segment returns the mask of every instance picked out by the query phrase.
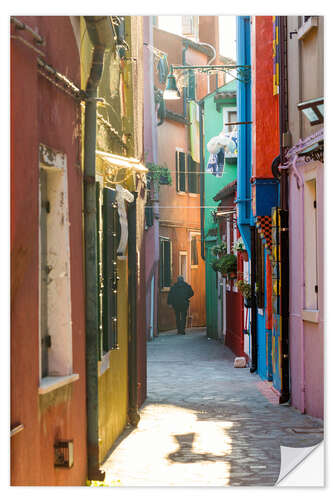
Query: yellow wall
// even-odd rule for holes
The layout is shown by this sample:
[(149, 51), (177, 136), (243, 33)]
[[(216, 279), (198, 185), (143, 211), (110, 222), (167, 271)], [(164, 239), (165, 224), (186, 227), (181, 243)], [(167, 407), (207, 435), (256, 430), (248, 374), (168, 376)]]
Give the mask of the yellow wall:
[(128, 278), (127, 259), (123, 260), (117, 259), (119, 281), (118, 304), (118, 334), (119, 350), (109, 351), (109, 362), (110, 366), (99, 378), (99, 421), (100, 449), (100, 462), (104, 459), (111, 446), (120, 434), (127, 423), (128, 393), (128, 285)]

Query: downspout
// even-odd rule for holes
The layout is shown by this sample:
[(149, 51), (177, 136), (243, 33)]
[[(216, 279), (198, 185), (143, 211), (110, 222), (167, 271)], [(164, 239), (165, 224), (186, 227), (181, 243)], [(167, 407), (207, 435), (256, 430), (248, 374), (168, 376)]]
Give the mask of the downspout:
[(251, 298), (251, 359), (251, 363), (250, 372), (253, 373), (257, 370), (257, 309), (255, 288), (256, 278), (256, 239), (255, 237), (256, 233), (255, 226), (251, 226), (250, 230), (251, 234)]
[(138, 369), (137, 356), (137, 327), (136, 323), (137, 313), (137, 256), (136, 233), (137, 203), (138, 192), (134, 192), (134, 201), (128, 206), (128, 240), (132, 242), (128, 246), (128, 272), (129, 314), (129, 321), (128, 330), (129, 334), (128, 343), (128, 369), (129, 391), (129, 402), (128, 417), (131, 425), (136, 426), (140, 419), (138, 408), (137, 385), (137, 373)]
[(106, 474), (99, 469), (98, 400), (98, 375), (99, 345), (97, 304), (98, 300), (97, 279), (97, 239), (96, 216), (96, 182), (95, 178), (96, 166), (97, 107), (98, 86), (102, 76), (106, 44), (100, 41), (98, 22), (105, 19), (88, 16), (85, 19), (90, 40), (94, 47), (90, 72), (86, 87), (86, 95), (84, 139), (84, 229), (85, 251), (85, 296), (86, 318), (86, 388), (88, 475), (88, 479), (103, 481)]
[[(280, 285), (281, 293), (281, 366), (282, 374), (281, 381), (282, 385), (281, 390), (280, 403), (284, 403), (288, 401), (290, 397), (289, 384), (289, 236), (288, 189), (288, 174), (287, 169), (282, 168), (280, 180), (280, 218), (281, 222), (280, 229), (281, 272), (281, 281)], [(281, 166), (285, 165), (286, 161), (286, 150), (285, 139), (288, 131), (287, 76), (287, 47), (286, 38), (287, 34), (286, 25), (286, 16), (279, 16), (279, 31), (280, 49), (279, 53), (280, 81), (279, 83), (280, 87), (279, 112), (280, 118), (280, 150)]]
[(201, 238), (201, 258), (205, 261), (205, 246), (204, 223), (204, 219), (205, 211), (204, 206), (205, 198), (204, 194), (205, 186), (205, 168), (204, 147), (203, 126), (203, 122), (204, 102), (202, 99), (199, 103), (199, 121), (200, 143), (200, 168), (201, 172), (200, 193), (200, 216)]
[[(255, 290), (256, 272), (256, 248), (255, 227), (253, 221), (251, 206), (251, 183), (250, 183), (252, 164), (252, 129), (251, 122), (252, 116), (251, 101), (252, 97), (251, 92), (251, 82), (249, 78), (247, 81), (243, 81), (237, 80), (237, 121), (246, 123), (238, 126), (239, 147), (238, 152), (237, 177), (237, 197), (236, 202), (238, 211), (237, 224), (250, 259), (251, 285), (251, 295), (252, 299), (251, 310), (251, 362), (250, 373), (257, 371), (257, 310)], [(251, 65), (251, 29), (249, 16), (237, 16), (237, 65)]]
[[(250, 230), (251, 218), (251, 187), (250, 183), (251, 171), (251, 149), (252, 130), (250, 122), (251, 120), (251, 82), (237, 80), (237, 121), (246, 123), (238, 126), (239, 147), (238, 152), (237, 181), (237, 197), (236, 202), (238, 210), (238, 215), (237, 219), (239, 230), (246, 247), (250, 259), (251, 257), (251, 234)], [(237, 16), (237, 65), (251, 65), (250, 39), (250, 16)]]

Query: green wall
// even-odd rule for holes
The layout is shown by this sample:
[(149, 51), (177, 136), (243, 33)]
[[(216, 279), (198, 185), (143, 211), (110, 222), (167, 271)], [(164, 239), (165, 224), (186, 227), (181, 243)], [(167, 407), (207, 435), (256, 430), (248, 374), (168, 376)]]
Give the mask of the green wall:
[[(208, 235), (209, 229), (217, 229), (217, 225), (214, 221), (211, 212), (220, 203), (213, 200), (214, 196), (224, 187), (237, 178), (237, 164), (227, 160), (225, 160), (224, 172), (222, 177), (216, 177), (209, 173), (205, 173), (204, 177), (204, 204), (206, 207), (204, 213), (205, 262), (206, 264), (206, 314), (207, 336), (214, 338), (218, 338), (217, 323), (218, 292), (217, 287), (216, 273), (212, 269), (210, 264), (213, 257), (211, 255), (211, 247), (220, 242), (219, 236)], [(236, 108), (236, 98), (230, 97), (230, 92), (236, 91), (236, 82), (232, 81), (210, 94), (204, 98), (204, 125), (203, 123), (204, 146), (205, 172), (206, 172), (210, 154), (207, 150), (207, 144), (212, 137), (219, 135), (223, 128), (223, 108)], [(217, 92), (221, 97), (218, 106), (214, 99)]]

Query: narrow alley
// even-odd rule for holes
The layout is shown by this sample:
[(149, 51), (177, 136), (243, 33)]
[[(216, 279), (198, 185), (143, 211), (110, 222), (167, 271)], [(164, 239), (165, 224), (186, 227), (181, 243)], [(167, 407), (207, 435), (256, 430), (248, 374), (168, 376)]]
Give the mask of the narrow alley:
[(5, 268), (10, 268), (10, 389), (10, 461), (8, 486), (191, 486), (273, 486), (301, 462), (309, 448), (324, 442), (325, 378), (326, 333), (325, 190), (327, 186), (325, 164), (324, 15), (304, 15), (305, 7), (293, 15), (205, 14), (136, 15), (128, 5), (128, 15), (10, 15), (8, 19), (10, 56), (10, 260)]
[[(280, 469), (280, 446), (297, 447), (313, 446), (322, 440), (322, 421), (303, 414), (290, 406), (278, 405), (271, 396), (265, 396), (265, 384), (256, 373), (249, 376), (249, 368), (237, 369), (233, 367), (234, 355), (227, 347), (217, 340), (207, 338), (205, 329), (190, 329), (185, 336), (177, 335), (175, 331), (165, 332), (148, 345), (148, 396), (140, 412), (141, 418), (136, 429), (128, 427), (116, 442), (102, 467), (106, 472), (105, 482), (125, 486), (248, 486), (255, 485), (268, 486), (276, 484)], [(312, 432), (298, 433), (305, 428)]]

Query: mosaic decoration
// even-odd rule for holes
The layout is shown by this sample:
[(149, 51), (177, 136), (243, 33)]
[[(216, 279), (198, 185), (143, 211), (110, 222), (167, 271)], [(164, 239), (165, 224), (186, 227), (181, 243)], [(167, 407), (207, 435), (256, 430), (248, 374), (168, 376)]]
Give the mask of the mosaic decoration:
[(269, 255), (270, 257), (272, 253), (272, 217), (270, 216), (257, 216), (256, 225), (258, 232)]

